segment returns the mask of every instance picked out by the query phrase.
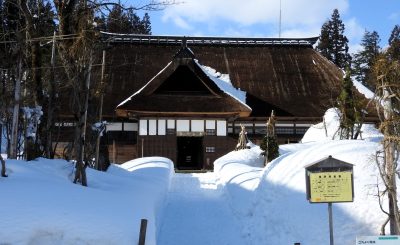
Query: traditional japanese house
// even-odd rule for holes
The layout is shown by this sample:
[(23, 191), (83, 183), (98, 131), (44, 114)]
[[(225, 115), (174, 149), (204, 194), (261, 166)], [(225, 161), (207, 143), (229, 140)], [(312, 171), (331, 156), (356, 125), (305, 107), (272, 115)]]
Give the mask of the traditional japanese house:
[(108, 121), (103, 141), (107, 145), (111, 162), (121, 163), (134, 158), (150, 156), (163, 156), (172, 159), (178, 169), (211, 169), (214, 160), (235, 148), (241, 124), (246, 127), (248, 138), (258, 144), (266, 132), (266, 120), (273, 109), (277, 118), (276, 131), (279, 143), (297, 142), (301, 139), (308, 127), (320, 121), (326, 109), (333, 106), (338, 95), (343, 72), (336, 66), (314, 50), (313, 46), (318, 38), (301, 38), (297, 39), (277, 38), (237, 38), (125, 35), (103, 33), (103, 40), (108, 46), (106, 53), (106, 87), (104, 93), (103, 118)]
[(173, 159), (178, 169), (194, 169), (211, 168), (211, 161), (216, 159), (209, 153), (215, 153), (217, 148), (222, 152), (229, 152), (232, 148), (232, 139), (227, 136), (227, 123), (238, 118), (248, 117), (251, 112), (251, 108), (245, 104), (245, 93), (235, 88), (228, 82), (224, 81), (214, 74), (210, 74), (195, 58), (191, 50), (184, 46), (165, 67), (142, 88), (136, 92), (126, 100), (117, 106), (117, 116), (137, 119), (139, 123), (139, 133), (138, 140), (143, 151), (150, 155), (160, 155)]

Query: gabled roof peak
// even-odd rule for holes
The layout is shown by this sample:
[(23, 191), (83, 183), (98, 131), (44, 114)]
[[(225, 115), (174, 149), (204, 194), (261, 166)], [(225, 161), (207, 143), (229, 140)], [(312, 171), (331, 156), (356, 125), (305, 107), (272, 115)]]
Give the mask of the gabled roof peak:
[(184, 43), (182, 43), (182, 47), (181, 48), (173, 57), (175, 59), (183, 58), (184, 59), (195, 59), (195, 56), (192, 50), (186, 46), (186, 42)]
[(128, 111), (138, 113), (162, 114), (169, 113), (186, 115), (191, 114), (197, 114), (204, 115), (206, 114), (231, 116), (234, 115), (243, 117), (247, 117), (251, 112), (251, 108), (245, 103), (245, 92), (235, 89), (232, 84), (222, 80), (220, 73), (217, 77), (210, 73), (210, 68), (200, 65), (194, 57), (193, 53), (187, 46), (183, 46), (175, 55), (173, 60), (144, 86), (117, 106), (117, 115), (126, 116)]

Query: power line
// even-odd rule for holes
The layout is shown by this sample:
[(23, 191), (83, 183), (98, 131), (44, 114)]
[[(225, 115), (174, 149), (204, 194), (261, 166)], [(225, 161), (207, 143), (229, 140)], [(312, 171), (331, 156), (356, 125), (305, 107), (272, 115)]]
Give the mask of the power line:
[[(81, 38), (79, 34), (67, 34), (65, 35), (56, 35), (55, 41), (63, 40), (68, 40)], [(41, 37), (37, 37), (29, 39), (24, 40), (24, 42), (33, 42), (48, 41), (52, 42), (53, 40), (53, 36), (45, 36)], [(0, 44), (17, 43), (17, 41), (0, 41)]]
[[(52, 68), (52, 66), (41, 66), (39, 67), (34, 67), (36, 68), (28, 67), (23, 68), (26, 70), (33, 70), (48, 69)], [(68, 66), (62, 65), (64, 66), (54, 66), (54, 68), (58, 69), (59, 68), (72, 67), (74, 66)], [(100, 63), (98, 64), (92, 64), (91, 67), (97, 67), (103, 65)], [(0, 70), (6, 71), (10, 69), (3, 68), (0, 68)]]

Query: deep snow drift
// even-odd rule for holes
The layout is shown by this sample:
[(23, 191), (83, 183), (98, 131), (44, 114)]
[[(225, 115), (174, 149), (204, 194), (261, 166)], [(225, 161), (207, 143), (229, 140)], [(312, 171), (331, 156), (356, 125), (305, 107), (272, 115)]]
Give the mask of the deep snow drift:
[[(229, 196), (229, 201), (238, 218), (242, 220), (242, 235), (247, 237), (248, 244), (292, 244), (297, 241), (303, 244), (329, 244), (329, 238), (327, 204), (310, 204), (306, 199), (305, 174), (304, 167), (308, 164), (324, 158), (330, 155), (338, 159), (355, 164), (354, 171), (355, 198), (353, 203), (342, 203), (334, 204), (334, 210), (333, 214), (335, 238), (336, 244), (355, 244), (356, 236), (365, 235), (379, 235), (379, 229), (385, 218), (379, 207), (378, 202), (374, 195), (376, 191), (377, 176), (372, 154), (379, 146), (374, 142), (345, 140), (347, 141), (327, 141), (315, 143), (309, 143), (304, 147), (300, 147), (296, 144), (282, 146), (284, 154), (272, 162), (260, 173), (258, 168), (241, 165), (237, 163), (227, 163), (219, 159), (222, 167), (219, 172), (221, 182), (224, 186)], [(259, 151), (258, 147), (243, 152)], [(229, 170), (229, 165), (238, 165), (238, 167), (231, 166)]]
[(228, 244), (232, 245), (253, 244), (277, 245), (299, 243), (309, 245), (329, 244), (327, 204), (310, 204), (306, 199), (304, 166), (331, 155), (336, 158), (354, 164), (355, 199), (353, 203), (335, 203), (333, 213), (335, 244), (353, 245), (357, 235), (377, 235), (385, 216), (380, 210), (376, 199), (378, 176), (373, 155), (379, 147), (380, 133), (370, 125), (364, 127), (363, 140), (333, 140), (331, 132), (336, 132), (337, 120), (331, 109), (325, 116), (326, 131), (322, 123), (311, 127), (300, 144), (280, 145), (281, 156), (264, 168), (259, 147), (229, 153), (216, 161), (214, 173), (184, 175), (173, 173), (173, 164), (168, 159), (155, 157), (134, 160), (120, 166), (112, 165), (106, 173), (88, 169), (88, 188), (71, 183), (73, 167), (71, 163), (65, 161), (40, 159), (30, 162), (7, 160), (8, 178), (0, 178), (0, 244), (24, 245), (75, 244), (137, 244), (140, 219), (146, 217), (149, 221), (146, 244)]
[(228, 154), (215, 162), (215, 169), (220, 178), (220, 183), (224, 186), (233, 209), (238, 218), (242, 220), (242, 235), (247, 237), (247, 244), (292, 244), (296, 242), (309, 245), (329, 244), (329, 237), (327, 204), (310, 204), (306, 199), (305, 166), (331, 155), (335, 158), (354, 164), (354, 187), (355, 197), (353, 203), (341, 203), (333, 204), (334, 209), (333, 214), (335, 244), (355, 244), (356, 236), (367, 235), (378, 235), (382, 224), (386, 217), (380, 210), (376, 196), (377, 190), (376, 186), (379, 180), (373, 154), (379, 149), (380, 133), (370, 125), (364, 125), (363, 130), (363, 140), (331, 140), (338, 127), (336, 110), (332, 109), (325, 114), (326, 131), (322, 123), (311, 127), (306, 134), (303, 141), (308, 143), (281, 145), (280, 150), (281, 156), (270, 163), (263, 169), (254, 166), (260, 164), (260, 149), (257, 147)]
[(87, 173), (89, 188), (71, 183), (73, 168), (72, 164), (62, 160), (51, 160), (41, 159), (29, 162), (7, 160), (8, 178), (0, 178), (0, 244), (15, 245), (50, 245), (69, 244), (73, 245), (88, 244), (117, 244), (121, 245), (137, 243), (140, 223), (140, 219), (145, 218), (150, 220), (147, 232), (147, 244), (155, 244), (156, 223), (154, 221), (167, 192), (173, 165), (170, 160), (163, 158), (145, 158), (129, 162), (119, 166), (113, 165), (106, 173), (88, 169)]

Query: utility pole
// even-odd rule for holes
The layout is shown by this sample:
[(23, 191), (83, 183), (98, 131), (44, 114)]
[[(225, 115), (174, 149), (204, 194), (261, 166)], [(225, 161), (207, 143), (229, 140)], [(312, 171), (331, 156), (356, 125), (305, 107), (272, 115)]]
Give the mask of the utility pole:
[(281, 38), (281, 27), (282, 13), (282, 5), (281, 4), (282, 0), (280, 0), (280, 8), (279, 12), (280, 10), (279, 15), (279, 38)]
[(56, 35), (56, 31), (54, 31), (53, 36), (52, 47), (51, 60), (50, 87), (50, 91), (47, 112), (47, 124), (46, 130), (47, 128), (46, 146), (45, 153), (47, 158), (52, 158), (52, 140), (53, 118), (54, 107), (55, 93), (55, 47)]
[[(105, 68), (106, 50), (103, 50), (102, 57), (102, 65), (101, 74), (100, 93), (100, 100), (99, 117), (99, 121), (101, 124), (102, 118), (103, 101), (104, 93), (103, 89), (104, 85), (104, 80)], [(96, 144), (96, 154), (95, 161), (96, 161), (95, 165), (95, 169), (100, 170), (102, 166), (100, 166), (99, 157), (100, 146), (101, 132), (98, 133)]]

